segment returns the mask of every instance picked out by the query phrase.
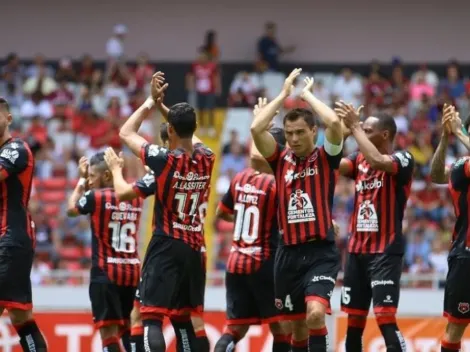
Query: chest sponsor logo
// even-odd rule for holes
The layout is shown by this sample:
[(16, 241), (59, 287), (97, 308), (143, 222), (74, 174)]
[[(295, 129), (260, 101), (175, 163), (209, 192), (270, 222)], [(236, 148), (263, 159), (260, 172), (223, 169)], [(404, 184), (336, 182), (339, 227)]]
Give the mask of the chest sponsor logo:
[(289, 198), (287, 219), (289, 223), (296, 223), (314, 221), (316, 220), (315, 212), (309, 195), (301, 190), (297, 190), (291, 194)]
[(356, 232), (378, 232), (379, 227), (378, 224), (378, 218), (376, 210), (374, 204), (370, 200), (366, 200), (359, 205), (357, 216), (357, 221)]

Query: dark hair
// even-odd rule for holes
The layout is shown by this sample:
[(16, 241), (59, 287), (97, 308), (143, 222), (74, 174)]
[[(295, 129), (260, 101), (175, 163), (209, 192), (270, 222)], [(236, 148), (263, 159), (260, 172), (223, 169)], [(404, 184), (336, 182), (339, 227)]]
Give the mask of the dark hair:
[(187, 103), (179, 103), (174, 105), (169, 109), (168, 116), (168, 122), (174, 129), (176, 134), (181, 138), (192, 138), (197, 126), (196, 115), (195, 110), (192, 106)]
[(284, 129), (278, 127), (274, 127), (269, 130), (270, 133), (274, 138), (277, 143), (281, 145), (286, 145), (286, 142), (285, 133)]
[(316, 125), (315, 118), (313, 114), (310, 110), (302, 108), (297, 108), (288, 112), (284, 117), (283, 122), (285, 126), (286, 121), (295, 121), (300, 118), (304, 119), (304, 120), (310, 128), (314, 127)]
[(162, 123), (160, 126), (160, 137), (163, 143), (167, 142), (169, 140), (168, 129), (168, 124), (166, 123)]
[(382, 131), (389, 131), (389, 135), (390, 141), (394, 139), (397, 132), (397, 128), (396, 123), (393, 117), (387, 114), (382, 113), (378, 115), (375, 117), (379, 120), (378, 121), (377, 127)]
[(0, 98), (0, 107), (7, 111), (8, 112), (10, 112), (10, 107), (8, 102), (5, 98), (1, 97)]
[(467, 132), (470, 126), (470, 114), (469, 114), (466, 119), (464, 123), (463, 124), (464, 127)]
[(97, 168), (101, 171), (109, 170), (106, 162), (104, 158), (105, 153), (103, 152), (99, 152), (94, 155), (91, 158), (89, 162), (89, 165)]

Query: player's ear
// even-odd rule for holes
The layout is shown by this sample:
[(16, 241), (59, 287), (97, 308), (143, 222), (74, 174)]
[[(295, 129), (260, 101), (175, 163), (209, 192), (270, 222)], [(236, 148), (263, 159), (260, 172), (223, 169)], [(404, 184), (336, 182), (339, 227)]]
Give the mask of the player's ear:
[(11, 114), (8, 114), (7, 116), (7, 120), (8, 126), (11, 125), (13, 119)]
[(112, 174), (110, 170), (105, 170), (103, 174), (104, 180), (107, 181), (111, 181), (112, 179)]
[(388, 130), (384, 130), (386, 131), (383, 131), (383, 136), (384, 140), (390, 139), (389, 138), (390, 134)]

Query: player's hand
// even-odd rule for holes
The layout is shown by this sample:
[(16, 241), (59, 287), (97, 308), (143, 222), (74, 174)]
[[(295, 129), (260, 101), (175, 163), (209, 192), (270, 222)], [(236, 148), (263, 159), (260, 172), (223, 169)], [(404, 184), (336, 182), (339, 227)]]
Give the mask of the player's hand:
[(85, 180), (88, 176), (88, 165), (89, 167), (88, 159), (84, 156), (80, 158), (79, 163), (79, 174), (80, 178), (85, 178)]
[[(267, 98), (260, 97), (258, 98), (258, 102), (254, 107), (253, 112), (253, 116), (255, 117), (268, 105), (268, 101)], [(279, 112), (277, 109), (276, 114), (276, 115), (280, 113)]]
[(294, 87), (294, 83), (295, 79), (299, 76), (303, 69), (299, 68), (295, 68), (286, 79), (284, 83), (284, 85), (281, 92), (281, 95), (284, 99), (288, 97), (288, 96), (292, 94)]
[(314, 79), (310, 77), (306, 77), (304, 80), (304, 83), (305, 85), (300, 95), (301, 99), (305, 100), (308, 95), (311, 94), (312, 94), (313, 85), (314, 83)]
[(333, 227), (334, 229), (335, 237), (339, 237), (340, 232), (340, 228), (339, 226), (335, 220), (332, 220)]
[(446, 136), (450, 135), (452, 133), (456, 133), (457, 129), (462, 127), (461, 126), (461, 120), (459, 125), (457, 121), (455, 107), (452, 105), (448, 104), (444, 104), (443, 110), (443, 114), (441, 122), (443, 135)]
[(168, 87), (168, 83), (165, 83), (165, 80), (164, 73), (159, 71), (152, 76), (151, 85), (151, 95), (153, 99), (156, 103), (161, 102), (164, 96), (164, 93)]
[(357, 110), (351, 104), (347, 104), (343, 101), (339, 101), (335, 103), (335, 108), (334, 110), (338, 117), (343, 121), (345, 125), (348, 129), (352, 129), (354, 127), (360, 127), (360, 115), (364, 106), (360, 106)]
[(122, 159), (114, 152), (113, 148), (109, 147), (105, 150), (105, 153), (104, 158), (106, 163), (111, 171), (118, 169), (122, 169), (123, 165), (123, 159)]

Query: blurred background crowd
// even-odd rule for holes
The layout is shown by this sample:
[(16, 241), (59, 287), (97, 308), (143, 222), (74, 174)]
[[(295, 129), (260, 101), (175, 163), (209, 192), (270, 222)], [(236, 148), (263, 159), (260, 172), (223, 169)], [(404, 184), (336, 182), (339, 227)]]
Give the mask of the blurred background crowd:
[[(108, 146), (122, 149), (118, 134), (120, 124), (148, 97), (148, 80), (159, 66), (144, 54), (136, 58), (128, 58), (125, 54), (126, 25), (117, 25), (112, 36), (106, 44), (107, 62), (96, 62), (89, 54), (77, 59), (65, 57), (57, 62), (47, 61), (47, 53), (38, 55), (29, 63), (11, 52), (1, 66), (0, 95), (8, 99), (14, 119), (12, 127), (14, 135), (24, 137), (34, 150), (36, 161), (36, 177), (31, 210), (36, 225), (38, 253), (32, 276), (34, 284), (61, 283), (78, 284), (87, 279), (81, 272), (89, 268), (91, 234), (87, 217), (67, 218), (65, 214), (65, 202), (78, 177), (77, 162), (82, 155), (90, 156)], [(381, 110), (394, 116), (398, 129), (396, 148), (409, 150), (416, 160), (415, 177), (404, 224), (407, 241), (405, 267), (408, 272), (417, 274), (437, 272), (444, 275), (447, 270), (447, 252), (454, 221), (452, 203), (447, 189), (433, 185), (429, 178), (430, 159), (439, 141), (441, 110), (444, 103), (456, 104), (463, 119), (470, 113), (470, 81), (462, 75), (457, 61), (449, 62), (445, 73), (440, 76), (424, 64), (414, 72), (405, 71), (406, 64), (397, 57), (383, 70), (380, 63), (372, 62), (365, 76), (347, 66), (336, 72), (310, 72), (315, 79), (314, 94), (329, 105), (340, 99), (358, 106), (364, 104), (366, 114), (372, 115)], [(185, 73), (185, 87), (188, 101), (198, 107), (200, 113), (199, 134), (207, 138), (220, 138), (216, 126), (222, 124), (215, 108), (252, 108), (258, 95), (272, 98), (280, 91), (286, 72), (281, 72), (279, 63), (284, 53), (295, 61), (295, 47), (283, 47), (276, 38), (276, 25), (268, 22), (255, 50), (258, 54), (251, 71), (226, 74), (219, 63), (219, 55), (225, 43), (218, 43), (216, 31), (208, 31), (200, 46), (196, 46), (197, 58)], [(249, 139), (240, 138), (240, 130), (234, 129), (220, 152), (219, 175), (214, 192), (220, 197), (225, 193), (234, 174), (248, 167)], [(354, 189), (353, 181), (341, 178), (338, 183), (334, 203), (334, 216), (341, 229), (338, 243), (344, 256), (347, 242), (349, 218), (352, 212)], [(233, 225), (222, 221), (215, 223), (215, 236), (211, 239), (215, 244), (214, 270), (223, 272), (230, 249)], [(159, 119), (152, 116), (140, 129), (148, 140), (155, 140)], [(133, 179), (138, 177), (133, 166), (138, 161), (124, 149), (126, 161), (126, 178)], [(467, 152), (454, 139), (449, 149), (448, 164)], [(294, 93), (286, 102), (284, 109), (306, 106)], [(345, 145), (345, 155), (357, 149), (354, 140), (349, 138)], [(49, 275), (53, 269), (75, 274), (55, 278)], [(323, 140), (322, 129), (320, 125), (317, 143), (321, 145)]]

